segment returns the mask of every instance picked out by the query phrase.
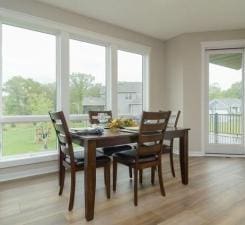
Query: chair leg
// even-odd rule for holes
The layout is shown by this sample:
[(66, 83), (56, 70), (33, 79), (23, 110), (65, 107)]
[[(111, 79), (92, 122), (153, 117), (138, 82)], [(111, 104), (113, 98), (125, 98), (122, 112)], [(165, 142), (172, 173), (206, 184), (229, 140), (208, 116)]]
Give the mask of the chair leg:
[(65, 167), (62, 165), (60, 165), (59, 174), (59, 184), (60, 186), (59, 195), (62, 195), (64, 186), (65, 174)]
[(174, 167), (173, 154), (173, 149), (171, 149), (170, 152), (170, 162), (171, 168), (172, 176), (175, 177), (175, 171)]
[(106, 190), (107, 198), (110, 199), (110, 163), (108, 163), (104, 168), (104, 174), (105, 182)]
[(113, 158), (113, 191), (116, 191), (117, 175), (117, 159), (115, 158)]
[(162, 170), (161, 158), (159, 161), (158, 168), (158, 172), (159, 182), (161, 193), (164, 197), (166, 195), (165, 192), (165, 191), (163, 183)]
[(139, 172), (139, 179), (141, 185), (143, 182), (143, 169), (140, 169)]
[(137, 206), (138, 204), (138, 192), (137, 194), (138, 190), (138, 170), (135, 165), (134, 170), (134, 205)]
[(72, 169), (71, 167), (71, 186), (70, 195), (69, 206), (69, 210), (70, 212), (73, 208), (74, 202), (75, 189), (76, 181), (76, 176), (75, 172), (76, 173), (75, 169)]
[(156, 167), (151, 167), (151, 184), (154, 185), (155, 183), (155, 173)]
[(132, 178), (132, 168), (133, 167), (129, 166), (129, 176), (131, 180)]

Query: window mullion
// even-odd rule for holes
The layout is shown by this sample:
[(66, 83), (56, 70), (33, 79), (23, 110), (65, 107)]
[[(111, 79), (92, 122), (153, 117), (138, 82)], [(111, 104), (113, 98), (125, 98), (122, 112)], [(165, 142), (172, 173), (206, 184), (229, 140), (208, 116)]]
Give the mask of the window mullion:
[(2, 54), (3, 56), (2, 51), (2, 21), (0, 21), (0, 160), (2, 157), (2, 152), (3, 144), (2, 146), (3, 141), (2, 130), (3, 129), (2, 124), (2, 119), (1, 119), (3, 114), (3, 110), (2, 112), (3, 107), (1, 106), (3, 106), (2, 99), (3, 95), (2, 94), (2, 76), (3, 78), (2, 74), (3, 70), (2, 69)]
[(57, 42), (57, 109), (59, 110), (63, 110), (67, 118), (68, 118), (69, 114), (69, 34), (65, 32), (61, 32)]
[(118, 107), (117, 90), (117, 82), (118, 78), (117, 73), (118, 73), (117, 56), (117, 46), (113, 45), (110, 48), (110, 63), (111, 61), (110, 68), (111, 70), (109, 75), (110, 77), (110, 86), (109, 84), (110, 91), (111, 109), (113, 113), (113, 117), (118, 117)]

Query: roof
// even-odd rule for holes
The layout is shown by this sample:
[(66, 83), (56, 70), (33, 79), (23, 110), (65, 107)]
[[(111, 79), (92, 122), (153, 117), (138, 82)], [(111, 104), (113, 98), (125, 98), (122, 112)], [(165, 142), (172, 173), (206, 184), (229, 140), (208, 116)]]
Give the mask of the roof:
[(209, 102), (209, 108), (212, 109), (218, 109), (222, 110), (220, 109), (235, 108), (240, 108), (241, 106), (241, 101), (240, 99), (232, 98), (228, 98), (226, 99), (214, 99), (210, 101)]

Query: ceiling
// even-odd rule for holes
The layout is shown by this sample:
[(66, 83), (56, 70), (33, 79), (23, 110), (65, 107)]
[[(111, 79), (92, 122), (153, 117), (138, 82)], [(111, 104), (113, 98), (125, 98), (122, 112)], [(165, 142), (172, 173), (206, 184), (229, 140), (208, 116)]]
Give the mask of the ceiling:
[(37, 0), (57, 7), (84, 15), (93, 18), (113, 24), (135, 31), (160, 39), (165, 40), (184, 33), (207, 31), (238, 29), (245, 28), (245, 0)]

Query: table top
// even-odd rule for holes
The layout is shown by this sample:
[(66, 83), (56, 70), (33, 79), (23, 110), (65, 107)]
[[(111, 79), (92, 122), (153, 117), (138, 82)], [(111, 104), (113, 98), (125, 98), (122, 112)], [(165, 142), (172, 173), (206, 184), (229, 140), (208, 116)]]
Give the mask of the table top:
[[(105, 129), (104, 133), (100, 135), (82, 135), (78, 133), (72, 132), (71, 133), (71, 134), (73, 138), (77, 138), (85, 140), (96, 140), (111, 139), (121, 137), (136, 137), (138, 136), (138, 132), (134, 130), (131, 131), (120, 129), (117, 131), (113, 131), (109, 129)], [(176, 128), (172, 127), (168, 127), (166, 130), (165, 135), (167, 135), (173, 133), (181, 132), (190, 130), (190, 128), (179, 128), (181, 127)]]

